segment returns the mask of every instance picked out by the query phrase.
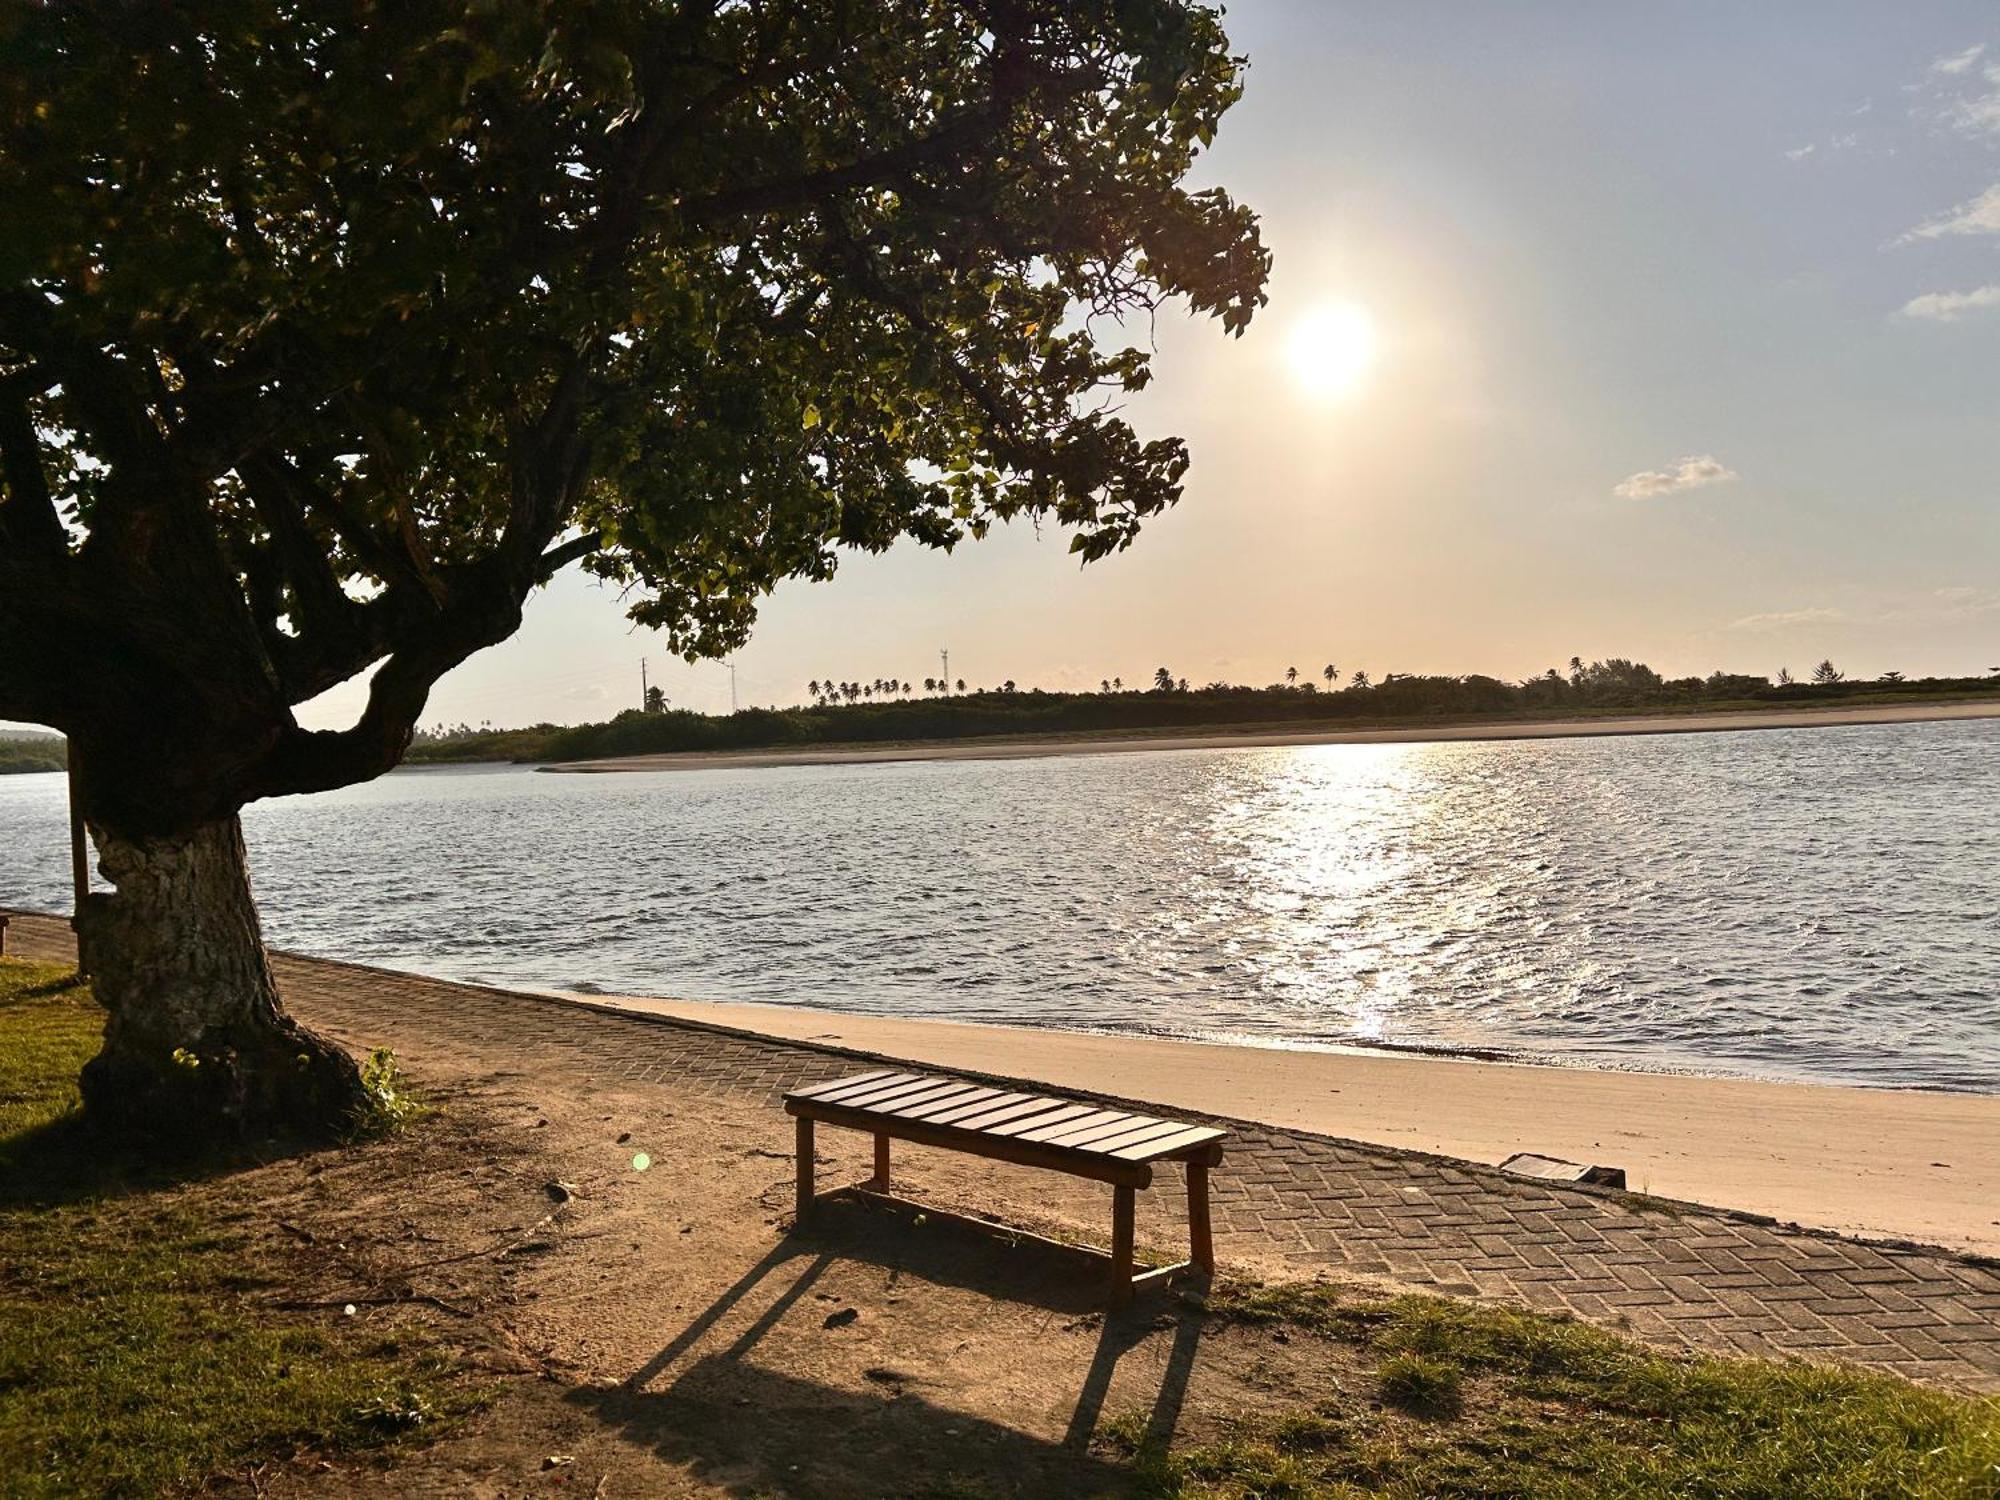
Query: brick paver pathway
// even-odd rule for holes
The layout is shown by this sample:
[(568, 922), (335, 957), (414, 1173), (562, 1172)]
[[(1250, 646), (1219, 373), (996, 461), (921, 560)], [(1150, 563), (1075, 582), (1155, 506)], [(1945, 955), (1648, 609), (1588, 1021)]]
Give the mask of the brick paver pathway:
[[(1651, 1341), (1746, 1353), (1839, 1360), (1966, 1390), (2000, 1391), (2000, 1264), (1941, 1251), (1883, 1245), (1783, 1227), (1744, 1215), (1525, 1182), (1481, 1166), (1231, 1120), (1235, 1138), (1214, 1185), (1218, 1252), (1274, 1251), (1302, 1268), (1385, 1277), (1401, 1284), (1611, 1322)], [(612, 1014), (552, 999), (323, 961), (280, 956), (275, 962), (287, 1002), (303, 1019), (392, 1044), (453, 1035), (514, 1041), (534, 1067), (596, 1078), (765, 1097), (854, 1069), (854, 1052), (762, 1039), (656, 1018)], [(10, 951), (63, 962), (73, 955), (66, 924), (45, 917), (15, 919)]]

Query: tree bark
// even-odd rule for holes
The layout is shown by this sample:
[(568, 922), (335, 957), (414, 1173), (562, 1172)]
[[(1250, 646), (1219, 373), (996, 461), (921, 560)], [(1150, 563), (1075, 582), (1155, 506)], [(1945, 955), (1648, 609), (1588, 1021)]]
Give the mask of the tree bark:
[(325, 1138), (352, 1125), (365, 1098), (357, 1066), (344, 1049), (293, 1021), (282, 1009), (253, 904), (239, 819), (233, 815), (172, 834), (123, 835), (92, 823), (102, 873), (116, 886), (116, 894), (93, 894), (83, 910), (79, 934), (95, 992), (108, 1014), (103, 1050), (82, 1070), (81, 1085), (87, 1117), (173, 1147), (270, 1133)]

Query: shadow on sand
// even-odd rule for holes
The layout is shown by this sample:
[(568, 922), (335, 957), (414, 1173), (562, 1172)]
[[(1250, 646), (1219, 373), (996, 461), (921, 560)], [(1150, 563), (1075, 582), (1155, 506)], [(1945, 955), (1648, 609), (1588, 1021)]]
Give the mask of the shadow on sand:
[[(1173, 1330), (1145, 1427), (1147, 1442), (1166, 1442), (1179, 1425), (1203, 1324), (1202, 1309), (1157, 1292), (1100, 1319), (1097, 1343), (1061, 1439), (1040, 1438), (1004, 1421), (942, 1406), (921, 1393), (921, 1374), (870, 1369), (871, 1389), (850, 1390), (762, 1367), (749, 1356), (787, 1316), (818, 1317), (819, 1307), (798, 1308), (835, 1261), (874, 1263), (900, 1279), (956, 1287), (1078, 1318), (1097, 1318), (1105, 1303), (1102, 1257), (884, 1201), (830, 1195), (819, 1204), (810, 1228), (782, 1240), (619, 1386), (578, 1389), (566, 1398), (618, 1431), (623, 1439), (692, 1469), (732, 1494), (834, 1497), (896, 1495), (1085, 1495), (1119, 1491), (1129, 1471), (1090, 1451), (1119, 1363), (1135, 1346)], [(764, 1310), (727, 1344), (682, 1363), (746, 1299)]]

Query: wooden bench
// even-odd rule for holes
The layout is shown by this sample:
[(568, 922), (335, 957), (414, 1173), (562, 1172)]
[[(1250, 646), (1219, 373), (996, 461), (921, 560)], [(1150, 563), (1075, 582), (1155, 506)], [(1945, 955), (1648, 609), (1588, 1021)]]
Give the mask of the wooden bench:
[[(1115, 1298), (1122, 1302), (1137, 1288), (1193, 1267), (1210, 1274), (1214, 1267), (1207, 1173), (1221, 1161), (1225, 1130), (1053, 1096), (1017, 1092), (958, 1079), (882, 1069), (788, 1092), (784, 1105), (796, 1122), (797, 1220), (804, 1223), (814, 1203), (814, 1126), (817, 1121), (874, 1135), (874, 1174), (865, 1188), (885, 1194), (890, 1186), (890, 1140), (896, 1139), (1104, 1181), (1113, 1186), (1113, 1228), (1110, 1267)], [(1188, 1261), (1134, 1275), (1134, 1227), (1137, 1190), (1151, 1186), (1154, 1162), (1184, 1162), (1188, 1196), (1190, 1256)]]

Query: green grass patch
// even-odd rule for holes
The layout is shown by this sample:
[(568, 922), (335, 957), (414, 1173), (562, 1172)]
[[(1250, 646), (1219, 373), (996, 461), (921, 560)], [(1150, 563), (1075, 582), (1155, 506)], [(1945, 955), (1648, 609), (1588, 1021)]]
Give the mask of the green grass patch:
[(7, 1495), (154, 1495), (181, 1489), (219, 1472), (290, 1452), (365, 1448), (436, 1430), (477, 1402), (421, 1337), (381, 1336), (269, 1311), (263, 1274), (235, 1230), (199, 1205), (200, 1192), (166, 1191), (188, 1180), (185, 1160), (176, 1177), (100, 1148), (77, 1118), (76, 1071), (99, 1045), (104, 1017), (84, 985), (54, 966), (0, 960), (0, 1475)]
[(1343, 1399), (1319, 1408), (1245, 1420), (1223, 1441), (1169, 1451), (1147, 1449), (1135, 1423), (1112, 1424), (1106, 1440), (1134, 1460), (1142, 1495), (1236, 1500), (1374, 1495), (1582, 1500), (1588, 1497), (1685, 1497), (1689, 1500), (1991, 1500), (2000, 1495), (2000, 1401), (1960, 1398), (1888, 1377), (1811, 1365), (1664, 1354), (1574, 1321), (1422, 1297), (1353, 1304), (1327, 1288), (1224, 1290), (1209, 1305), (1223, 1319), (1258, 1325), (1284, 1323), (1353, 1345), (1355, 1357), (1377, 1359), (1378, 1401)]

